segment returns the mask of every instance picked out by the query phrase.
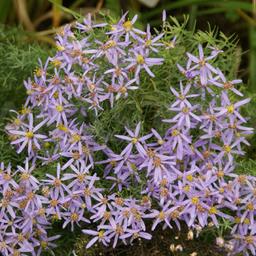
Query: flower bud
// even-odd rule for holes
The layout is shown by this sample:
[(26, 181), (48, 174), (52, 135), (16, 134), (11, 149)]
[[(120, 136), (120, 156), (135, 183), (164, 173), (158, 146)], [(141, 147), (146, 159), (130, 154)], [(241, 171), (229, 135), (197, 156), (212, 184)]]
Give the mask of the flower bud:
[(177, 245), (175, 249), (177, 251), (178, 251), (182, 252), (183, 250), (183, 249), (182, 245)]
[(225, 242), (223, 238), (221, 237), (217, 237), (216, 240), (216, 244), (220, 247), (222, 248), (224, 246)]
[(224, 246), (227, 251), (232, 252), (234, 249), (234, 244), (231, 242), (229, 242), (224, 245)]
[(170, 245), (170, 250), (171, 252), (175, 252), (175, 245), (173, 244)]
[(189, 230), (187, 234), (187, 239), (189, 240), (193, 240), (194, 238), (194, 234), (192, 230)]

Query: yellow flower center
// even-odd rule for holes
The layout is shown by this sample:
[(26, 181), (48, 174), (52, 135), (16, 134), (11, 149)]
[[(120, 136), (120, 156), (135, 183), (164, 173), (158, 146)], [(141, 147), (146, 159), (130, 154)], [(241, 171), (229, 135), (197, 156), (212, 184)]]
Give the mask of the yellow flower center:
[(21, 174), (21, 180), (28, 180), (30, 178), (30, 174), (26, 172), (25, 172)]
[(56, 187), (60, 187), (62, 183), (60, 179), (56, 178), (54, 181), (54, 186)]
[(20, 112), (21, 112), (22, 116), (23, 115), (30, 113), (30, 109), (25, 107), (23, 107)]
[(174, 220), (178, 218), (180, 216), (180, 212), (178, 210), (174, 210), (174, 211), (170, 213), (170, 218)]
[(48, 245), (48, 242), (46, 241), (41, 241), (40, 244), (42, 248), (42, 249), (46, 249)]
[(152, 44), (152, 40), (148, 39), (150, 40), (146, 40), (145, 44), (146, 46), (150, 46)]
[(153, 162), (153, 163), (155, 167), (160, 167), (161, 165), (161, 159), (158, 157), (154, 157)]
[(171, 133), (172, 137), (173, 135), (174, 137), (179, 135), (181, 133), (176, 129), (174, 129)]
[(228, 113), (232, 114), (234, 111), (234, 105), (233, 104), (226, 107)]
[(26, 91), (27, 95), (31, 95), (33, 92), (33, 90), (28, 90)]
[(157, 142), (159, 145), (163, 145), (164, 144), (164, 140), (160, 139), (158, 139)]
[(64, 51), (65, 49), (65, 47), (60, 45), (56, 45), (57, 50), (60, 51)]
[(89, 188), (85, 188), (84, 191), (84, 195), (86, 196), (90, 196), (91, 194), (91, 192)]
[(254, 244), (254, 237), (252, 236), (248, 236), (244, 238), (246, 239), (245, 240), (247, 244)]
[(247, 204), (246, 209), (250, 211), (254, 211), (254, 207), (253, 202), (252, 204), (251, 202)]
[(217, 212), (217, 208), (216, 207), (212, 207), (208, 210), (209, 212), (209, 214), (216, 214)]
[(224, 144), (223, 149), (225, 152), (226, 153), (230, 153), (232, 149), (231, 148), (229, 145), (225, 145)]
[(27, 131), (25, 135), (28, 139), (32, 139), (34, 136), (33, 132), (29, 131), (28, 132)]
[(223, 170), (219, 170), (217, 173), (217, 177), (220, 178), (224, 177), (224, 171)]
[(131, 30), (133, 25), (131, 21), (127, 20), (129, 21), (124, 22), (123, 25), (124, 28), (127, 32)]
[(183, 187), (183, 189), (185, 192), (189, 192), (190, 191), (190, 187), (191, 186), (187, 185)]
[(72, 138), (73, 142), (79, 142), (81, 140), (81, 136), (79, 134), (76, 134), (72, 135)]
[(38, 210), (38, 214), (41, 216), (44, 216), (46, 211), (45, 208), (41, 208)]
[(136, 59), (138, 64), (144, 64), (145, 62), (144, 57), (142, 55), (138, 54)]
[(137, 139), (136, 137), (132, 138), (132, 142), (131, 140), (132, 144), (136, 144), (138, 142), (138, 138)]
[(17, 118), (14, 119), (14, 124), (19, 126), (21, 124), (21, 120)]
[(123, 233), (123, 228), (119, 225), (117, 225), (116, 228), (116, 230), (115, 230), (118, 235), (122, 235)]
[(125, 86), (121, 86), (119, 89), (119, 91), (121, 94), (125, 94), (127, 92), (127, 88)]
[(219, 187), (219, 192), (222, 193), (226, 192), (225, 191), (223, 187), (221, 187), (220, 189)]
[(202, 60), (198, 63), (202, 66), (203, 66), (207, 63), (206, 62), (204, 59)]
[(197, 197), (192, 197), (191, 200), (192, 204), (196, 205), (197, 204), (199, 203), (199, 198)]
[(79, 219), (79, 215), (76, 213), (72, 213), (70, 217), (72, 221), (77, 221)]
[(249, 218), (245, 218), (243, 222), (244, 224), (249, 225), (250, 223), (250, 222)]
[(39, 68), (36, 68), (34, 72), (37, 77), (39, 77), (43, 75), (43, 70)]
[(56, 109), (58, 112), (62, 112), (64, 109), (62, 105), (58, 105), (57, 104)]
[(159, 211), (158, 217), (162, 222), (165, 218), (165, 214), (162, 210), (160, 213)]
[(193, 176), (191, 175), (187, 175), (186, 178), (189, 182), (192, 182), (193, 180)]
[(98, 237), (102, 239), (103, 237), (104, 239), (104, 235), (106, 233), (102, 230), (100, 230), (98, 234)]
[(81, 183), (84, 181), (85, 175), (83, 174), (78, 174), (77, 177), (78, 181)]
[(53, 198), (50, 202), (50, 204), (52, 207), (56, 207), (58, 204), (58, 200), (54, 199)]
[(116, 42), (113, 40), (109, 40), (103, 47), (104, 50), (107, 50), (108, 49), (116, 46)]
[(235, 221), (236, 224), (239, 224), (241, 222), (241, 218), (239, 217), (235, 217), (234, 221)]
[(56, 127), (60, 130), (66, 132), (68, 132), (68, 128), (62, 124), (60, 124)]
[(56, 59), (52, 60), (52, 62), (55, 67), (59, 67), (62, 63), (60, 60)]
[(182, 110), (183, 113), (185, 114), (189, 113), (189, 108), (187, 107), (183, 107)]
[(6, 172), (3, 176), (3, 179), (6, 181), (8, 181), (12, 179), (11, 175), (10, 175), (7, 173)]

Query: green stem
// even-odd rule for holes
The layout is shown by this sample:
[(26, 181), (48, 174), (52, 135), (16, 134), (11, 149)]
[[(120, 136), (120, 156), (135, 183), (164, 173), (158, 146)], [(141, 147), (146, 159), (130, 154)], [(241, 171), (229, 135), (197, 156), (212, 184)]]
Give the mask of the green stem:
[(189, 22), (188, 26), (189, 30), (193, 30), (194, 27), (196, 23), (197, 12), (198, 10), (198, 5), (194, 5), (196, 4), (192, 5), (190, 9)]

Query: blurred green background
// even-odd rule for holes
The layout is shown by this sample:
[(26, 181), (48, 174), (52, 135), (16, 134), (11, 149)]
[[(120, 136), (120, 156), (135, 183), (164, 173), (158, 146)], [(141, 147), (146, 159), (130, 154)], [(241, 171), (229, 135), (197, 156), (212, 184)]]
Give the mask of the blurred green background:
[[(233, 35), (238, 38), (242, 56), (239, 72), (239, 76), (247, 83), (251, 90), (256, 90), (256, 0), (155, 0), (0, 0), (0, 23), (13, 27), (20, 27), (26, 32), (22, 40), (37, 41), (49, 45), (54, 44), (52, 37), (56, 31), (64, 24), (73, 21), (75, 17), (80, 17), (76, 14), (84, 15), (89, 12), (96, 14), (101, 12), (115, 16), (119, 16), (124, 12), (129, 10), (131, 15), (135, 13), (139, 15), (140, 26), (144, 26), (148, 23), (157, 26), (161, 24), (161, 17), (163, 9), (167, 10), (167, 14), (182, 20), (184, 13), (190, 16), (188, 29), (198, 28), (204, 30), (210, 26), (212, 28), (217, 28), (224, 32), (227, 36)], [(0, 41), (4, 40), (1, 34)]]

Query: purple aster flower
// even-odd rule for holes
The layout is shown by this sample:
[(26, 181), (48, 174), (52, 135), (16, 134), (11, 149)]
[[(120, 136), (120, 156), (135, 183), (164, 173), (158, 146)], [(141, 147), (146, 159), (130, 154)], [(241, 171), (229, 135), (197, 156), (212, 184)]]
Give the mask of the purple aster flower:
[(132, 85), (135, 81), (136, 83), (136, 79), (132, 79), (127, 81), (128, 82), (124, 82), (124, 79), (122, 78), (120, 78), (120, 80), (118, 84), (116, 84), (117, 90), (116, 88), (117, 93), (116, 98), (117, 101), (120, 97), (124, 96), (122, 97), (127, 97), (128, 95), (128, 91), (130, 90), (134, 90), (138, 89), (138, 86), (134, 86)]
[(234, 116), (236, 117), (243, 122), (247, 122), (246, 121), (241, 115), (238, 111), (238, 108), (246, 104), (251, 100), (249, 99), (245, 99), (237, 102), (233, 104), (230, 101), (227, 94), (226, 93), (222, 93), (222, 98), (221, 96), (222, 102), (222, 107), (216, 107), (215, 110), (219, 111), (216, 116), (219, 117), (219, 116), (228, 115), (230, 119), (231, 118)]
[(86, 234), (94, 236), (96, 236), (90, 240), (87, 244), (86, 247), (87, 249), (91, 247), (91, 246), (97, 242), (101, 242), (103, 245), (108, 246), (108, 245), (110, 242), (110, 238), (107, 236), (105, 231), (103, 230), (96, 231), (92, 230), (83, 230), (83, 233)]
[(212, 75), (211, 75), (212, 73), (217, 74), (218, 74), (218, 72), (213, 66), (208, 63), (208, 61), (213, 59), (217, 56), (215, 55), (210, 55), (210, 56), (205, 58), (203, 50), (202, 45), (199, 44), (198, 48), (199, 52), (199, 57), (197, 57), (189, 53), (187, 53), (188, 58), (193, 62), (197, 64), (190, 68), (190, 71), (192, 71), (196, 69), (199, 69), (200, 80), (202, 85), (206, 85), (208, 83), (209, 77), (210, 79)]
[(124, 241), (125, 240), (121, 238), (125, 233), (126, 232), (126, 228), (125, 228), (121, 225), (113, 220), (113, 221), (110, 222), (110, 225), (103, 225), (99, 226), (99, 229), (105, 230), (105, 233), (107, 237), (111, 240), (113, 238), (114, 238), (113, 243), (113, 248), (115, 248), (117, 244), (119, 238), (120, 239)]
[(53, 187), (53, 191), (56, 196), (62, 195), (61, 196), (63, 199), (64, 197), (65, 191), (68, 192), (69, 192), (69, 190), (66, 185), (62, 182), (61, 173), (61, 167), (59, 163), (58, 162), (57, 169), (57, 175), (56, 177), (50, 174), (46, 174), (46, 176), (49, 178), (41, 180), (43, 181), (45, 185), (51, 185)]
[[(152, 51), (157, 53), (158, 51), (158, 49), (156, 49), (160, 46), (163, 46), (163, 43), (156, 42), (158, 41), (162, 38), (164, 34), (162, 33), (156, 36), (157, 37), (152, 37), (152, 35), (150, 29), (150, 25), (148, 24), (147, 26), (146, 33), (145, 37), (143, 39), (139, 38), (138, 39), (138, 40), (143, 46), (146, 50), (152, 50)], [(139, 47), (141, 46), (140, 44)]]
[(170, 203), (169, 201), (166, 205), (165, 204), (161, 210), (162, 211), (157, 210), (153, 210), (152, 213), (147, 214), (146, 213), (145, 218), (153, 218), (155, 219), (152, 226), (152, 231), (155, 230), (155, 229), (159, 223), (164, 222), (171, 228), (172, 228), (170, 222), (170, 213), (169, 215), (170, 210), (169, 209)]
[(39, 188), (39, 183), (40, 183), (32, 174), (31, 176), (32, 171), (36, 168), (35, 167), (33, 164), (29, 169), (29, 160), (27, 157), (25, 163), (25, 168), (21, 167), (22, 166), (17, 166), (18, 170), (18, 172), (20, 175), (20, 184), (28, 188), (35, 189), (35, 190)]
[(255, 231), (251, 231), (250, 233), (246, 234), (236, 234), (234, 235), (234, 239), (232, 240), (234, 243), (234, 252), (237, 254), (243, 252), (243, 255), (248, 256), (252, 255), (256, 255), (256, 238)]
[(115, 137), (129, 142), (129, 143), (126, 147), (121, 153), (121, 155), (128, 156), (129, 156), (132, 151), (133, 147), (135, 146), (137, 150), (142, 156), (146, 155), (146, 152), (142, 144), (153, 135), (151, 134), (149, 134), (142, 137), (139, 137), (140, 127), (141, 129), (141, 123), (139, 122), (136, 127), (135, 131), (134, 132), (130, 130), (127, 128), (125, 128), (127, 132), (130, 136), (119, 135), (115, 135)]
[(142, 238), (147, 240), (151, 240), (152, 236), (151, 234), (138, 230), (130, 229), (126, 229), (126, 234), (122, 235), (120, 238), (121, 239), (125, 239), (130, 238), (130, 243), (132, 243), (134, 239)]
[[(177, 126), (179, 129), (184, 127), (189, 129), (190, 127), (195, 125), (195, 123), (193, 122), (197, 121), (197, 123), (201, 121), (200, 117), (192, 112), (198, 109), (198, 107), (196, 104), (195, 106), (187, 107), (186, 106), (182, 107), (173, 107), (169, 108), (170, 110), (175, 112), (179, 112), (178, 114), (173, 117), (173, 118), (168, 120), (164, 120), (164, 122), (173, 123), (177, 123)], [(191, 119), (192, 117), (192, 121)]]
[(139, 75), (142, 69), (145, 69), (148, 74), (152, 77), (156, 77), (155, 76), (150, 69), (151, 66), (158, 65), (162, 65), (162, 64), (164, 60), (163, 58), (152, 58), (148, 57), (148, 53), (142, 48), (139, 48), (130, 52), (133, 54), (125, 60), (128, 62), (130, 62), (130, 64), (125, 68), (128, 69), (136, 67), (135, 73), (135, 77), (138, 84), (139, 82)]
[(125, 20), (128, 13), (127, 11), (121, 18), (117, 24), (116, 25), (112, 25), (112, 31), (106, 33), (109, 34), (110, 34), (118, 36), (125, 35), (125, 42), (129, 42), (130, 38), (131, 37), (136, 40), (138, 40), (140, 34), (141, 35), (145, 35), (146, 33), (134, 27), (134, 25), (138, 17), (138, 15), (136, 15), (131, 19), (133, 20)]
[(90, 168), (92, 167), (91, 165), (87, 166), (83, 163), (84, 162), (80, 163), (79, 162), (75, 165), (71, 164), (70, 167), (73, 171), (73, 173), (65, 173), (62, 179), (63, 181), (70, 180), (74, 180), (70, 182), (67, 187), (70, 189), (77, 186), (78, 187), (82, 186), (90, 177), (91, 176), (88, 176)]
[(44, 125), (45, 125), (48, 120), (47, 118), (34, 127), (34, 123), (33, 116), (34, 115), (30, 114), (28, 116), (29, 125), (25, 124), (22, 131), (20, 130), (10, 130), (9, 132), (12, 134), (17, 135), (22, 138), (20, 138), (15, 140), (10, 144), (15, 144), (13, 145), (19, 144), (20, 146), (17, 152), (20, 153), (21, 153), (26, 146), (28, 146), (28, 154), (30, 154), (35, 151), (33, 151), (33, 146), (34, 146), (38, 149), (40, 149), (41, 148), (38, 140), (41, 139), (45, 139), (48, 137), (45, 135), (37, 134), (36, 132)]
[(88, 13), (86, 17), (86, 18), (83, 19), (83, 23), (77, 23), (76, 26), (81, 32), (85, 32), (87, 33), (94, 29), (95, 28), (99, 28), (104, 27), (108, 24), (106, 23), (104, 23), (94, 24), (92, 20), (92, 16), (91, 13)]
[[(243, 81), (239, 79), (228, 81), (224, 75), (221, 71), (222, 70), (217, 69), (218, 73), (218, 76), (210, 81), (210, 82), (218, 87), (222, 88), (226, 90), (230, 90), (236, 94), (240, 96), (242, 96), (244, 95), (235, 88), (234, 87), (235, 85), (240, 83)], [(220, 82), (219, 80), (220, 78)]]
[(182, 83), (182, 81), (180, 81), (180, 93), (178, 92), (173, 88), (172, 87), (170, 88), (172, 93), (176, 96), (176, 101), (171, 105), (172, 109), (174, 107), (180, 106), (181, 107), (192, 107), (192, 106), (188, 99), (190, 98), (194, 98), (199, 96), (199, 94), (188, 94), (190, 90), (191, 86), (191, 84), (187, 84), (185, 88), (184, 87)]
[(81, 210), (75, 207), (72, 207), (65, 212), (64, 212), (62, 216), (63, 216), (64, 222), (62, 226), (64, 229), (70, 222), (71, 226), (71, 230), (73, 233), (74, 229), (74, 224), (78, 225), (79, 227), (81, 222), (90, 223), (90, 221), (84, 217), (82, 216), (84, 215), (83, 210)]
[(191, 70), (191, 68), (192, 60), (190, 59), (189, 58), (186, 64), (186, 68), (183, 68), (181, 65), (177, 64), (177, 66), (179, 70), (186, 78), (190, 80), (195, 77), (199, 74), (199, 71), (195, 70)]

